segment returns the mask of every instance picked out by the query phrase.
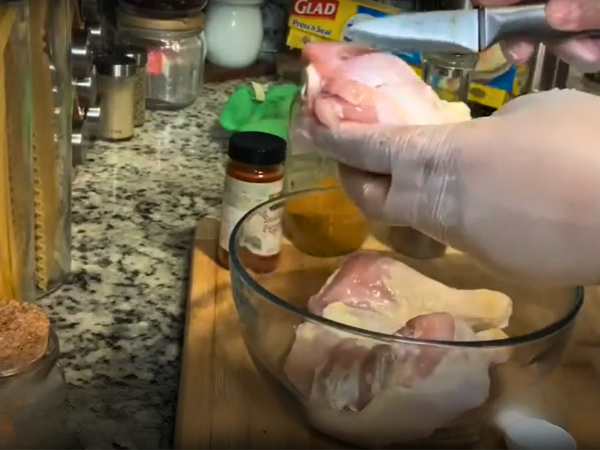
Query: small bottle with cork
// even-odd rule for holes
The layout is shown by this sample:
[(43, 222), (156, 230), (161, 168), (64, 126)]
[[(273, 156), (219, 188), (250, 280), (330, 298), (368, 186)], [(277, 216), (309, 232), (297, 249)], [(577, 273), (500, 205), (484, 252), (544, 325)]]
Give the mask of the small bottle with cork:
[[(233, 134), (229, 140), (228, 157), (224, 187), (218, 255), (219, 261), (224, 267), (229, 268), (229, 240), (234, 227), (244, 215), (258, 205), (281, 195), (283, 188), (283, 165), (286, 153), (286, 141), (277, 136), (261, 132), (239, 132)], [(247, 267), (257, 273), (268, 273), (277, 269), (281, 248), (281, 224), (279, 216), (274, 216), (268, 226), (260, 221), (268, 220), (258, 216), (252, 219), (258, 223), (249, 223), (246, 231), (252, 233), (253, 239), (240, 244), (237, 251)]]

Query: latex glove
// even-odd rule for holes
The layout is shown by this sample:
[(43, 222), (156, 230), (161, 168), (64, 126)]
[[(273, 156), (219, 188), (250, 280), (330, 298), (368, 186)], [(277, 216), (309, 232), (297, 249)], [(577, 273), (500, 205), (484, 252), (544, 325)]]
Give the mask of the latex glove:
[(313, 142), (323, 151), (344, 164), (340, 168), (340, 179), (348, 194), (370, 218), (394, 224), (405, 224), (473, 256), (489, 267), (510, 276), (568, 285), (600, 282), (600, 97), (572, 90), (555, 90), (521, 97), (510, 102), (491, 117), (453, 124), (409, 127), (347, 127), (331, 130), (312, 121), (307, 124)]
[[(550, 0), (547, 4), (546, 11), (548, 22), (556, 29), (567, 31), (575, 31), (600, 29), (600, 0)], [(586, 39), (568, 41), (559, 45), (550, 47), (560, 58), (584, 72), (594, 72), (600, 70), (600, 40)], [(524, 62), (534, 53), (534, 45), (525, 41), (508, 42), (504, 49), (515, 62)], [(474, 2), (484, 6), (502, 6), (522, 3), (526, 0), (478, 0)]]

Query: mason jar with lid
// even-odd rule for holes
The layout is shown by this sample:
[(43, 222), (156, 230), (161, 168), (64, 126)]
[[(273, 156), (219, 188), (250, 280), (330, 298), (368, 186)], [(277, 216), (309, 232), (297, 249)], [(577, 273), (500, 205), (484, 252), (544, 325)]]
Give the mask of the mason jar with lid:
[(183, 108), (193, 103), (198, 96), (204, 77), (204, 60), (206, 56), (206, 48), (203, 31), (205, 18), (202, 13), (186, 17), (163, 19), (144, 17), (120, 10), (117, 16), (117, 32), (115, 38), (120, 46), (137, 46), (145, 48), (148, 52), (146, 98), (147, 109), (159, 109), (174, 110)]
[(24, 301), (33, 301), (35, 296), (34, 209), (31, 137), (31, 116), (32, 112), (31, 73), (29, 46), (28, 6), (26, 1), (14, 1), (0, 0), (0, 186), (0, 300), (13, 299)]

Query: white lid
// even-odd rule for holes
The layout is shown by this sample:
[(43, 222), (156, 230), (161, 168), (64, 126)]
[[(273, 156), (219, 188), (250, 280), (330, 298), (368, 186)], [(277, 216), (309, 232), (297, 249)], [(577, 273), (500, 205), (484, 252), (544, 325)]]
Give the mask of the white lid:
[[(506, 444), (509, 449), (549, 449), (566, 450), (577, 449), (577, 445), (574, 439), (568, 432), (561, 428), (544, 420), (528, 418), (517, 413), (513, 413), (512, 419), (518, 419), (503, 429), (505, 433), (505, 440)], [(516, 417), (521, 415), (521, 418)]]

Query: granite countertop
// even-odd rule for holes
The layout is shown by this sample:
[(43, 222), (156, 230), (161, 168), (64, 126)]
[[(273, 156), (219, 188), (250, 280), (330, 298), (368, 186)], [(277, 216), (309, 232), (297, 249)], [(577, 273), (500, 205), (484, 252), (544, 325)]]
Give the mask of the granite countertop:
[(69, 283), (40, 302), (49, 312), (60, 339), (62, 361), (70, 388), (69, 396), (74, 424), (79, 428), (82, 445), (88, 448), (168, 448), (172, 446), (179, 380), (189, 254), (195, 224), (204, 216), (217, 213), (221, 200), (225, 135), (215, 122), (233, 87), (238, 82), (207, 85), (193, 106), (179, 112), (149, 112), (147, 122), (131, 142), (115, 144), (97, 142), (89, 154), (86, 165), (78, 169), (73, 186), (73, 276)]

